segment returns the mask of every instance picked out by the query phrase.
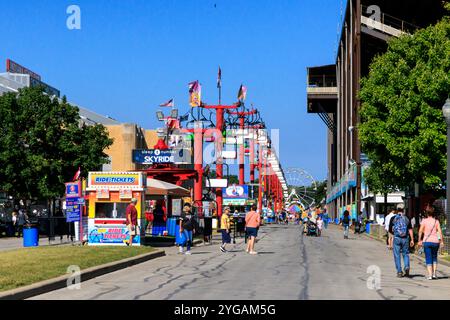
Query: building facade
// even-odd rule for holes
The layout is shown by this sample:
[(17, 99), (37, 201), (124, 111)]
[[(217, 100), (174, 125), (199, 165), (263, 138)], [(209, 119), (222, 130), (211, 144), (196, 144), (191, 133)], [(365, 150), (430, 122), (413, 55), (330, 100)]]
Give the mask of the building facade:
[[(327, 202), (328, 210), (334, 218), (341, 216), (344, 210), (349, 210), (354, 218), (359, 211), (366, 211), (368, 218), (375, 220), (380, 208), (377, 204), (381, 201), (381, 196), (371, 194), (364, 182), (364, 171), (370, 164), (360, 145), (357, 128), (360, 103), (358, 96), (361, 78), (368, 74), (370, 63), (376, 55), (386, 51), (388, 39), (407, 33), (411, 33), (420, 28), (436, 23), (445, 13), (441, 0), (400, 0), (396, 1), (380, 0), (347, 0), (342, 19), (341, 31), (335, 63), (333, 64), (308, 68), (307, 99), (307, 112), (318, 114), (327, 127), (327, 159), (328, 173)], [(387, 202), (397, 203), (404, 198), (405, 194), (400, 192), (386, 197)]]

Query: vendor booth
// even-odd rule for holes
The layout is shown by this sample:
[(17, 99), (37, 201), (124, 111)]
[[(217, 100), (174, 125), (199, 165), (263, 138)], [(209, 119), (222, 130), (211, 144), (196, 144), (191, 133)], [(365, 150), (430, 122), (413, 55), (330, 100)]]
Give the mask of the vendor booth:
[(142, 215), (146, 184), (146, 175), (141, 172), (89, 172), (88, 185), (86, 190), (88, 194), (88, 245), (106, 245), (125, 246), (129, 238), (129, 232), (126, 226), (126, 208), (130, 204), (132, 197), (138, 200), (136, 206), (138, 217), (137, 235), (133, 238), (133, 245), (140, 245), (142, 233), (141, 229), (143, 214)]
[(176, 235), (176, 228), (177, 222), (182, 212), (182, 207), (185, 202), (184, 199), (190, 196), (190, 192), (189, 190), (177, 185), (163, 181), (158, 180), (147, 177), (147, 183), (145, 193), (145, 201), (148, 214), (146, 214), (145, 237), (157, 237), (160, 241), (162, 237), (174, 238)]

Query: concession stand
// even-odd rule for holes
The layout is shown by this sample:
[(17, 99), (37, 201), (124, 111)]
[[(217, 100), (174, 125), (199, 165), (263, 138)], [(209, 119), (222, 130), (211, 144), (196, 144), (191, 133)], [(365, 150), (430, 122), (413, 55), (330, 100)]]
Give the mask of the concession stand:
[(89, 172), (88, 183), (86, 190), (88, 193), (88, 245), (103, 245), (126, 246), (126, 241), (129, 241), (129, 232), (126, 225), (126, 209), (133, 197), (138, 200), (136, 205), (138, 222), (137, 233), (133, 240), (133, 245), (140, 245), (141, 243), (143, 217), (146, 186), (146, 177), (145, 173), (139, 172)]

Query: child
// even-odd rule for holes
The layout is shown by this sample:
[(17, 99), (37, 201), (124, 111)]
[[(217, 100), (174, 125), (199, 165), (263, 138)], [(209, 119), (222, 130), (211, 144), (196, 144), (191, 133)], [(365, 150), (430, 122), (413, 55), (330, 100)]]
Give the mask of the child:
[(321, 236), (321, 232), (323, 227), (323, 221), (321, 216), (318, 216), (317, 220), (318, 234), (320, 236)]

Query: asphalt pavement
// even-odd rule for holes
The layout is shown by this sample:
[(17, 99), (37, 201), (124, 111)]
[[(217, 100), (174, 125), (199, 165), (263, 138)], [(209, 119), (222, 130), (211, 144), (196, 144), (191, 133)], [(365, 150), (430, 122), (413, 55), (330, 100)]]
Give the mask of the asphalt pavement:
[(350, 239), (345, 240), (340, 227), (332, 226), (323, 231), (322, 237), (305, 237), (298, 225), (269, 225), (260, 228), (259, 239), (255, 249), (260, 253), (254, 256), (246, 253), (243, 239), (238, 239), (237, 244), (229, 246), (230, 252), (220, 253), (218, 237), (213, 245), (202, 245), (194, 247), (191, 256), (177, 254), (177, 247), (166, 248), (166, 256), (102, 276), (82, 283), (79, 290), (62, 289), (32, 298), (34, 299), (93, 300), (99, 299), (128, 300), (148, 299), (155, 300), (221, 300), (258, 300), (349, 299), (353, 300), (366, 299), (393, 299), (397, 300), (418, 299), (450, 299), (450, 268), (440, 265), (439, 279), (430, 281), (425, 278), (425, 265), (417, 259), (411, 258), (411, 278), (397, 278), (392, 255), (382, 243), (361, 235), (350, 234)]

